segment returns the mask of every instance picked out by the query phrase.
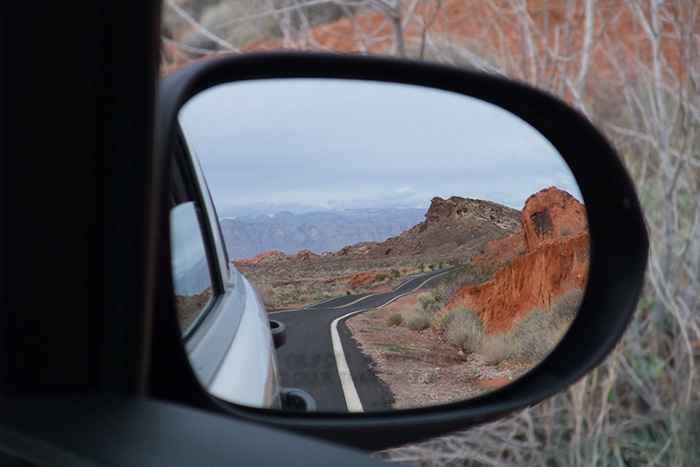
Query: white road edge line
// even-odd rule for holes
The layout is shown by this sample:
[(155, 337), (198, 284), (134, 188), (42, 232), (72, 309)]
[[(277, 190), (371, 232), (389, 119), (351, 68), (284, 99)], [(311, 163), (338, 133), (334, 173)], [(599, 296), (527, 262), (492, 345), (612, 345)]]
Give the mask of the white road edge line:
[(349, 367), (343, 349), (337, 327), (339, 321), (348, 317), (366, 310), (359, 310), (347, 314), (335, 319), (331, 324), (331, 331), (332, 343), (337, 367), (342, 389), (344, 394), (347, 408), (349, 412), (358, 412), (360, 413), (364, 411), (351, 375)]
[[(337, 328), (339, 322), (344, 319), (355, 314), (371, 310), (371, 309), (363, 309), (351, 312), (335, 319), (331, 324), (331, 333), (333, 349), (336, 361), (338, 372), (348, 411), (360, 413), (364, 411), (345, 356), (339, 334)], [(381, 308), (405, 296), (417, 292), (415, 291), (410, 291), (397, 296), (383, 304), (375, 309)]]

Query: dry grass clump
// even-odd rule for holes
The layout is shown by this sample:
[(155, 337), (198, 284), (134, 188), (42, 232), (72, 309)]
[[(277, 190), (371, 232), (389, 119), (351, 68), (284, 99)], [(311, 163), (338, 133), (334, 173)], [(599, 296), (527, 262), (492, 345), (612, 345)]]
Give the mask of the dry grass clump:
[(432, 293), (424, 293), (416, 297), (421, 307), (415, 307), (407, 311), (403, 314), (408, 329), (413, 330), (422, 330), (430, 328), (433, 325), (434, 315), (442, 309), (440, 303), (436, 301)]
[[(437, 329), (442, 331), (440, 328), (440, 324), (444, 318), (451, 310), (461, 308), (466, 308), (471, 310), (475, 310), (471, 299), (468, 295), (464, 295), (453, 301), (451, 299), (444, 303), (439, 300), (437, 301), (442, 305), (439, 310), (434, 313), (433, 325)], [(452, 305), (448, 308), (448, 304)]]
[(433, 314), (441, 310), (442, 306), (441, 302), (437, 300), (433, 293), (423, 293), (418, 296), (418, 300), (423, 310), (428, 313)]
[(337, 290), (329, 286), (318, 284), (289, 283), (281, 285), (274, 285), (267, 281), (263, 281), (253, 286), (264, 305), (267, 309), (275, 309), (293, 303), (323, 300), (346, 294), (346, 290)]
[[(458, 287), (480, 284), (493, 279), (495, 273), (498, 269), (499, 265), (492, 264), (476, 265), (466, 263), (453, 269), (446, 275), (445, 279), (438, 284), (432, 293), (434, 298), (443, 308), (447, 306), (453, 298)], [(470, 304), (467, 303), (458, 305), (470, 308)]]
[(564, 294), (552, 308), (552, 319), (555, 324), (559, 324), (570, 323), (575, 317), (580, 307), (583, 297), (583, 291), (579, 289), (575, 289)]
[[(494, 334), (485, 333), (483, 322), (472, 309), (464, 306), (452, 310), (442, 309), (434, 314), (433, 325), (453, 343), (469, 353), (479, 353), (487, 364), (497, 364), (505, 360), (518, 360), (522, 362), (536, 362), (545, 358), (559, 342), (569, 327), (580, 302), (581, 291), (573, 291), (563, 296), (554, 306), (552, 311), (534, 309), (529, 312), (519, 321), (514, 324), (511, 331)], [(467, 296), (463, 301), (468, 304), (469, 300)]]
[(488, 334), (484, 336), (480, 352), (486, 364), (491, 365), (496, 365), (506, 360), (512, 359), (514, 355), (513, 336), (509, 333), (498, 333), (494, 334)]
[(400, 326), (404, 321), (403, 316), (399, 313), (393, 313), (387, 317), (386, 322), (388, 326)]
[[(554, 323), (554, 313), (538, 309), (533, 309), (525, 315), (521, 321), (515, 325), (515, 329), (512, 334), (513, 340), (514, 353), (520, 360), (531, 362), (542, 360), (550, 353), (556, 343), (552, 344), (550, 337), (558, 327)], [(569, 323), (563, 323), (562, 326), (568, 328)], [(563, 335), (562, 333), (556, 332), (555, 335)]]
[(461, 347), (465, 352), (472, 353), (480, 351), (484, 337), (484, 325), (480, 318), (471, 309), (465, 308), (458, 308), (444, 314), (439, 324), (438, 329), (453, 343)]
[(431, 325), (431, 321), (430, 317), (426, 316), (415, 316), (409, 319), (408, 318), (406, 325), (408, 329), (413, 330), (423, 330), (428, 329)]

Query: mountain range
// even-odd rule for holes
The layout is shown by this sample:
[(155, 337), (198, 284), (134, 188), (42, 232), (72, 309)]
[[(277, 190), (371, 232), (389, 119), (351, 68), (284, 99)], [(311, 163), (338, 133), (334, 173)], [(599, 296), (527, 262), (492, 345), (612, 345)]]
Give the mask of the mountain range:
[(273, 216), (247, 216), (220, 219), (220, 223), (229, 258), (233, 260), (254, 258), (257, 254), (275, 250), (288, 254), (294, 254), (302, 250), (308, 250), (317, 254), (338, 250), (346, 246), (368, 241), (379, 242), (398, 235), (425, 219), (425, 209), (411, 208), (387, 208), (385, 209), (351, 209), (320, 211), (301, 214), (295, 214), (286, 211), (278, 213)]

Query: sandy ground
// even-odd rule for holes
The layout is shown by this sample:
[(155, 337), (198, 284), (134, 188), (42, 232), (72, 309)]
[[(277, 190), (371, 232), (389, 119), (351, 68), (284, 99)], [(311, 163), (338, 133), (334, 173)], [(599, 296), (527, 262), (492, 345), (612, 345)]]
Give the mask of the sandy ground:
[(413, 331), (404, 326), (387, 326), (387, 317), (397, 312), (419, 306), (417, 302), (417, 294), (411, 294), (383, 308), (369, 311), (348, 319), (348, 325), (361, 349), (373, 362), (373, 370), (395, 395), (394, 409), (403, 409), (450, 403), (470, 398), (503, 386), (526, 372), (532, 365), (519, 362), (504, 361), (497, 365), (485, 365), (477, 354), (465, 354), (456, 346), (447, 341), (442, 334), (432, 328), (421, 331)]

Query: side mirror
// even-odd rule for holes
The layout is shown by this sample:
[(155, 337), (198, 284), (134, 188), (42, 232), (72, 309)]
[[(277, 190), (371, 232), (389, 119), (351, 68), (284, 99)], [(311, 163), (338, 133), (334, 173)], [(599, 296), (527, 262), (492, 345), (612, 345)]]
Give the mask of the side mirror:
[[(233, 415), (365, 448), (376, 449), (437, 435), (495, 418), (516, 409), (536, 403), (577, 380), (593, 368), (612, 349), (633, 313), (642, 284), (648, 249), (648, 237), (638, 200), (627, 174), (611, 146), (586, 118), (552, 96), (523, 84), (486, 74), (433, 65), (376, 58), (306, 54), (267, 54), (230, 57), (197, 63), (164, 78), (160, 89), (160, 150), (163, 157), (171, 157), (181, 130), (187, 139), (187, 122), (180, 111), (188, 103), (224, 87), (234, 89), (264, 82), (268, 92), (277, 92), (290, 82), (300, 79), (319, 84), (318, 91), (326, 83), (375, 83), (391, 88), (387, 83), (432, 92), (435, 96), (447, 94), (479, 103), (474, 109), (494, 108), (513, 119), (521, 121), (550, 147), (571, 171), (584, 205), (587, 224), (585, 293), (575, 305), (575, 318), (562, 338), (543, 359), (522, 376), (505, 386), (463, 401), (432, 407), (420, 407), (402, 411), (361, 414), (333, 413), (320, 409), (315, 414), (293, 414), (247, 408), (230, 402), (217, 407)], [(533, 213), (531, 226), (536, 235), (553, 227), (551, 216), (541, 210)], [(249, 147), (269, 148), (274, 127), (260, 132), (257, 140), (248, 141)], [(517, 131), (501, 131), (494, 141), (520, 137)], [(369, 92), (357, 91), (356, 100), (370, 103)], [(403, 153), (393, 159), (397, 166), (409, 160)], [(288, 349), (296, 337), (288, 324)], [(467, 164), (464, 159), (454, 158), (454, 165)], [(344, 390), (348, 410), (352, 411), (349, 396)], [(279, 100), (291, 97), (290, 93), (280, 92)], [(188, 140), (189, 150), (198, 150), (197, 145)], [(416, 112), (427, 111), (427, 106), (418, 106)], [(238, 140), (232, 146), (246, 147)], [(337, 373), (347, 371), (338, 364)], [(234, 108), (240, 99), (229, 101)], [(268, 107), (261, 105), (260, 112), (267, 112)]]

